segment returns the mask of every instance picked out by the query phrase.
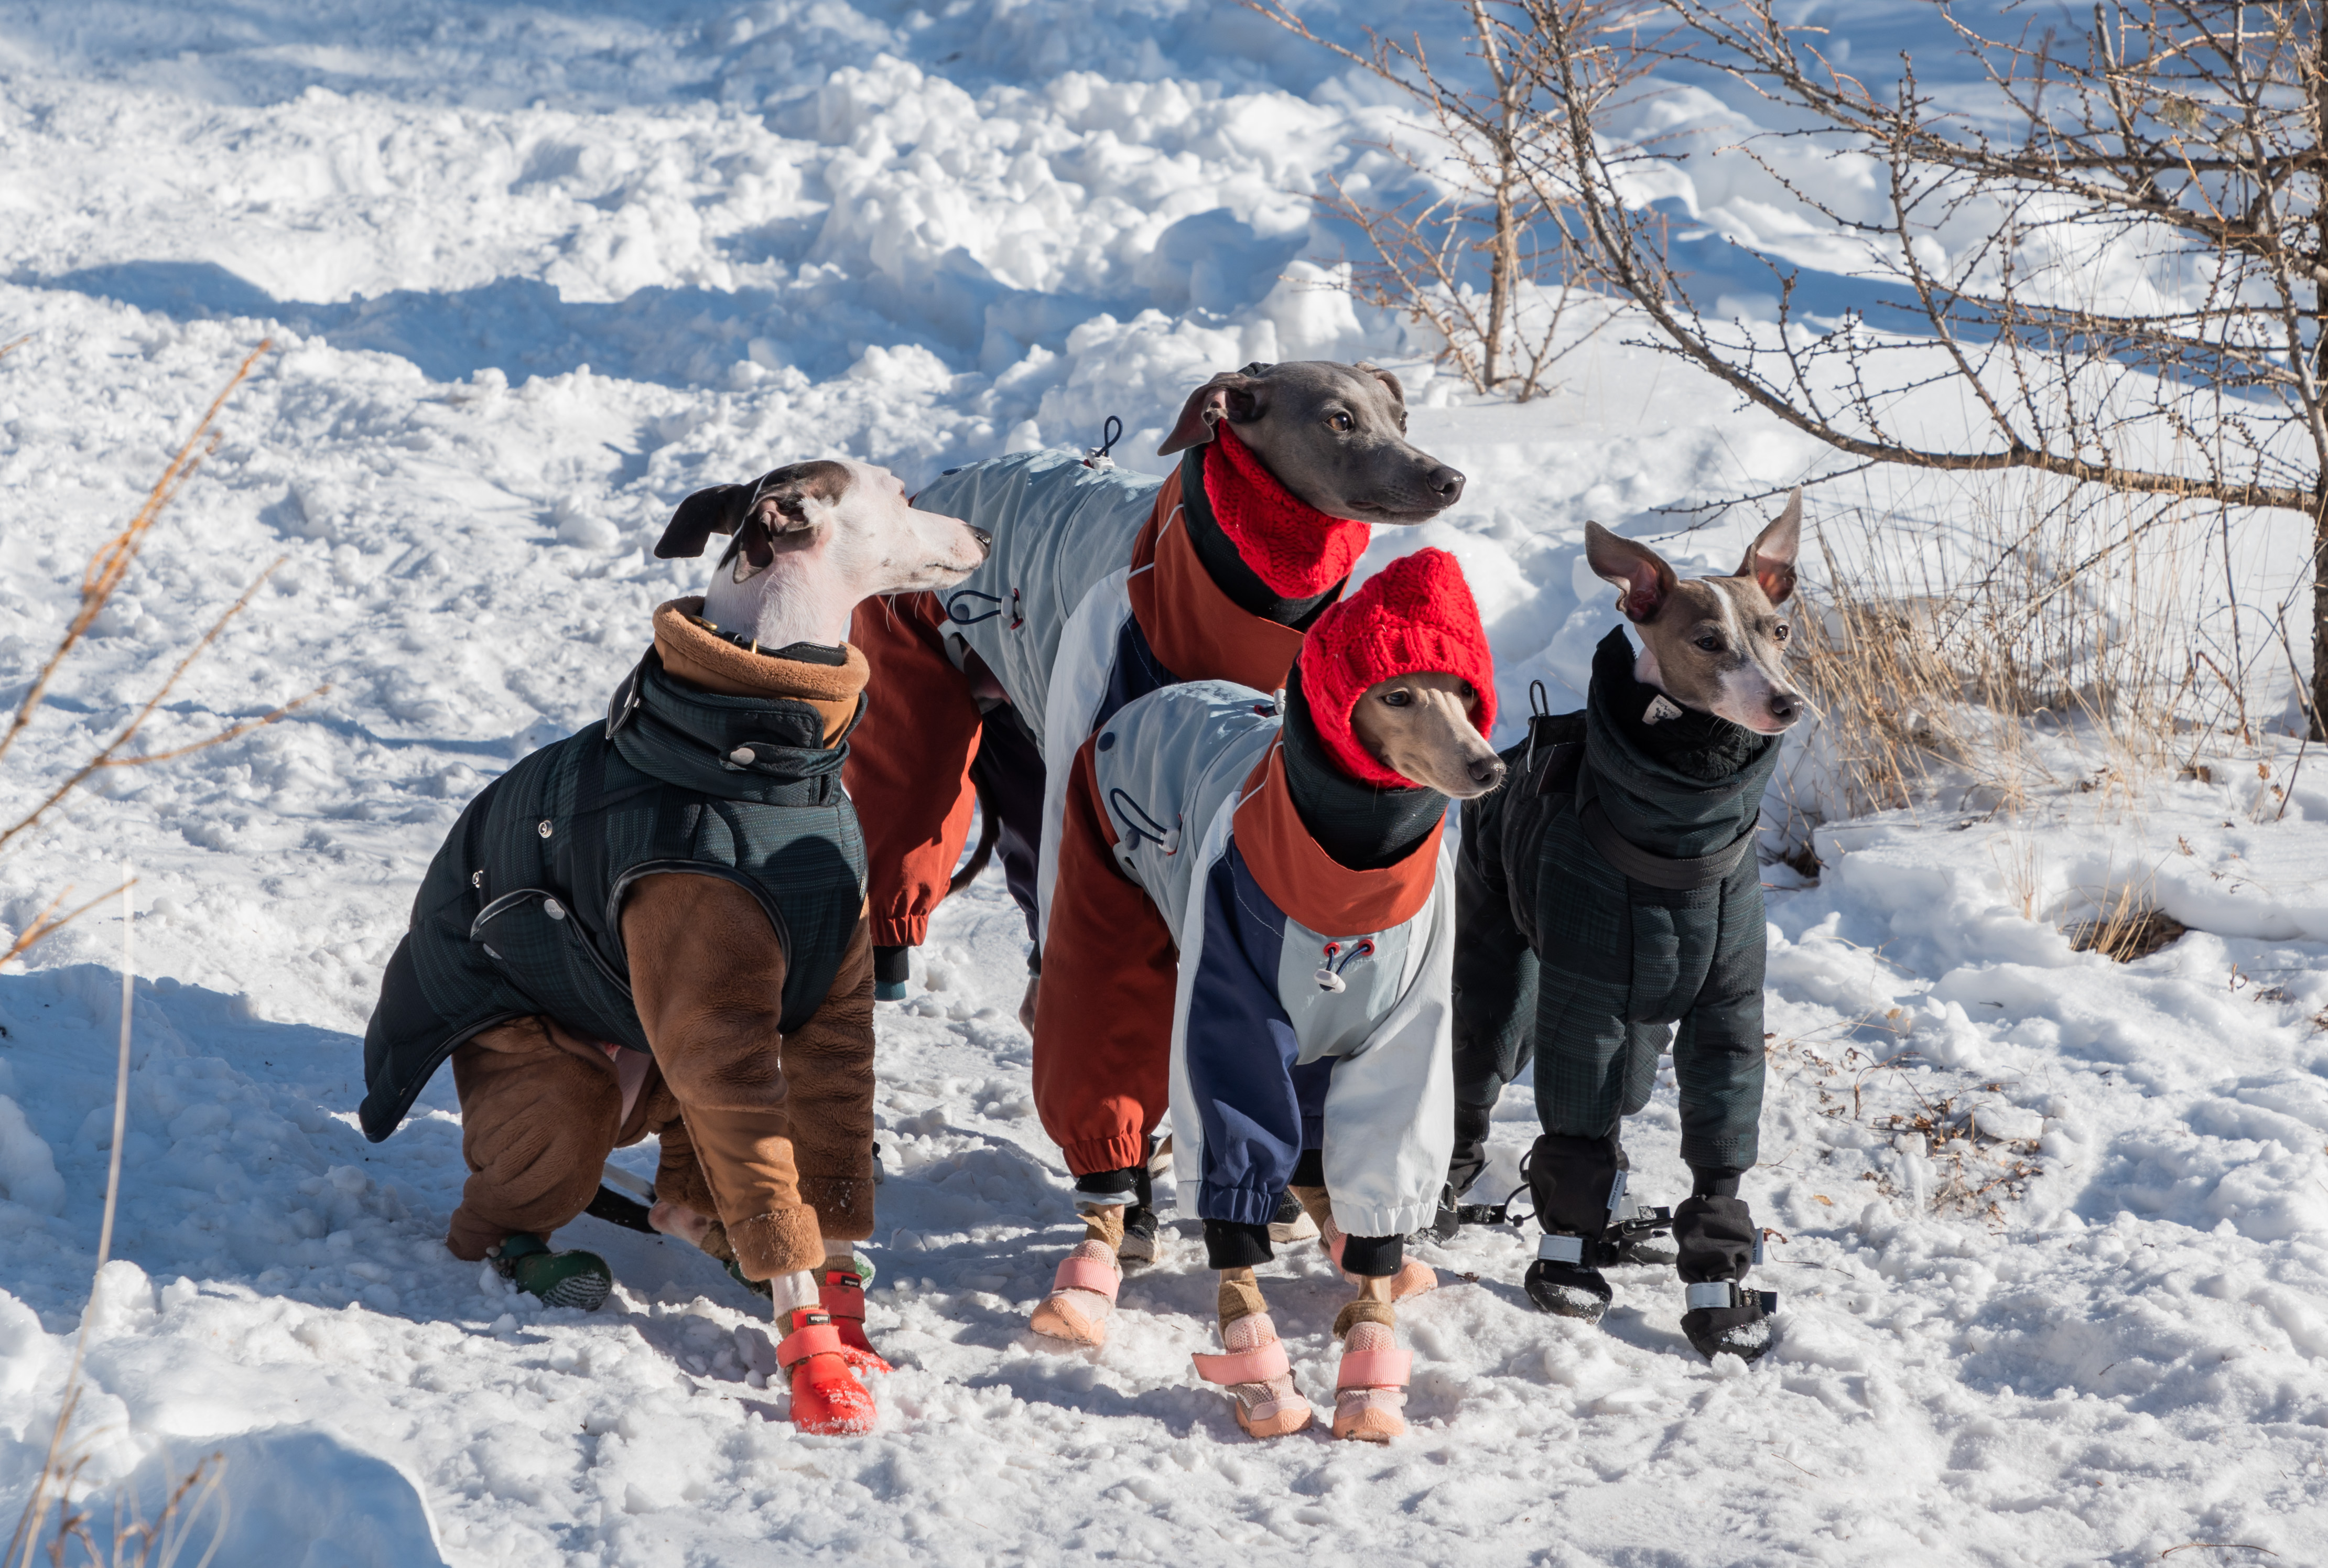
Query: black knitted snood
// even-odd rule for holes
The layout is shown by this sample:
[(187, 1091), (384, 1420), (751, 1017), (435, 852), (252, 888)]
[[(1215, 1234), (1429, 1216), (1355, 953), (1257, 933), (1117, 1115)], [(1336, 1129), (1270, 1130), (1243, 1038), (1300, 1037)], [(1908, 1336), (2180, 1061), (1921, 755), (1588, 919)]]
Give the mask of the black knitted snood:
[(1298, 814), (1312, 837), (1337, 863), (1354, 870), (1382, 869), (1400, 861), (1423, 840), (1444, 813), (1448, 797), (1428, 787), (1385, 788), (1353, 779), (1339, 770), (1326, 751), (1300, 689), (1299, 663), (1289, 672), (1282, 737), (1288, 787)]
[[(1754, 758), (1760, 738), (1749, 729), (1712, 714), (1683, 708), (1681, 716), (1648, 724), (1644, 717), (1652, 700), (1662, 693), (1635, 678), (1631, 657), (1623, 658), (1597, 661), (1593, 677), (1607, 683), (1610, 709), (1623, 727), (1627, 739), (1650, 757), (1687, 776), (1710, 783), (1732, 776)], [(1668, 698), (1675, 709), (1683, 706)]]

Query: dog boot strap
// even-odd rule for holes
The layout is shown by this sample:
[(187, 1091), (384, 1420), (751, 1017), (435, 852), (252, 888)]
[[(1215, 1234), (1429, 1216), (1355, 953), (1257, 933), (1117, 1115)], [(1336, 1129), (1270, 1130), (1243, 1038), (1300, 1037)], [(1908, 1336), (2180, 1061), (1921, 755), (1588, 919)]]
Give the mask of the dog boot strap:
[(1058, 1265), (1053, 1286), (1054, 1291), (1072, 1289), (1092, 1291), (1112, 1300), (1116, 1299), (1121, 1279), (1118, 1270), (1101, 1259), (1070, 1255)]
[(821, 1313), (785, 1337), (775, 1348), (778, 1366), (787, 1369), (813, 1356), (830, 1354), (837, 1357), (842, 1354), (843, 1343), (839, 1331)]
[(860, 1279), (852, 1270), (830, 1268), (821, 1272), (819, 1291), (819, 1303), (827, 1315), (835, 1319), (850, 1319), (861, 1323), (865, 1316), (865, 1299)]
[(1337, 1383), (1338, 1389), (1387, 1387), (1403, 1388), (1411, 1379), (1412, 1352), (1405, 1349), (1379, 1350), (1346, 1350), (1340, 1359)]
[(1266, 1382), (1290, 1374), (1290, 1361), (1282, 1340), (1274, 1339), (1243, 1351), (1225, 1354), (1195, 1354), (1192, 1358), (1199, 1378), (1220, 1385)]

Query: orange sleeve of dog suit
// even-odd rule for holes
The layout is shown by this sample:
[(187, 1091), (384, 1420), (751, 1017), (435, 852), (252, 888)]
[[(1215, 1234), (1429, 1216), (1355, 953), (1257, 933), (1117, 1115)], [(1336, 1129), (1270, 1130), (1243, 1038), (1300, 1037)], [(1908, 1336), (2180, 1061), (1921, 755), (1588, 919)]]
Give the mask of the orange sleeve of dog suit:
[(865, 654), (870, 669), (866, 715), (850, 737), (843, 780), (857, 806), (867, 849), (873, 944), (883, 946), (919, 945), (930, 916), (943, 898), (967, 838), (976, 794), (968, 775), (978, 746), (981, 718), (968, 680), (949, 660), (943, 642), (943, 607), (932, 593), (868, 598), (855, 611), (851, 640)]
[(1177, 989), (1177, 954), (1164, 917), (1142, 888), (1122, 874), (1111, 851), (1114, 834), (1097, 794), (1091, 739), (1079, 749), (1070, 775), (1034, 1031), (1033, 1083), (1040, 1122), (1078, 1176), (1144, 1163), (1147, 1138), (1168, 1107), (1171, 1032)]
[[(678, 873), (643, 878), (629, 896), (622, 915), (635, 1003), (665, 1085), (676, 1103), (700, 1171), (744, 1273), (756, 1280), (815, 1267), (826, 1254), (822, 1237), (856, 1218), (848, 1203), (827, 1223), (811, 1192), (836, 1189), (828, 1165), (851, 1158), (863, 1168), (857, 1186), (870, 1193), (872, 1049), (869, 951), (861, 923), (840, 979), (862, 992), (862, 1019), (821, 1012), (799, 1031), (800, 1052), (780, 1034), (784, 953), (765, 913), (747, 892), (725, 879)], [(821, 1122), (794, 1140), (803, 1113)]]

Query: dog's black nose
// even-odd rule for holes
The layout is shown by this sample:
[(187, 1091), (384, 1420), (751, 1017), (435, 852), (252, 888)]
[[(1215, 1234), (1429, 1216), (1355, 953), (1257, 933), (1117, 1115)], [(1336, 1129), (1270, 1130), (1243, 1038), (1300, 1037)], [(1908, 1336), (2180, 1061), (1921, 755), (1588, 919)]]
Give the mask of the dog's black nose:
[(1500, 784), (1507, 771), (1507, 765), (1499, 756), (1492, 756), (1472, 762), (1468, 768), (1469, 778), (1491, 790)]
[(982, 557), (990, 556), (992, 544), (992, 535), (989, 530), (969, 526), (970, 532), (980, 547)]
[(1769, 709), (1774, 719), (1782, 724), (1791, 724), (1799, 714), (1802, 704), (1799, 697), (1790, 692), (1773, 691), (1769, 698)]
[(1444, 504), (1450, 504), (1460, 498), (1467, 478), (1462, 473), (1446, 465), (1441, 465), (1431, 472), (1425, 478), (1425, 486)]

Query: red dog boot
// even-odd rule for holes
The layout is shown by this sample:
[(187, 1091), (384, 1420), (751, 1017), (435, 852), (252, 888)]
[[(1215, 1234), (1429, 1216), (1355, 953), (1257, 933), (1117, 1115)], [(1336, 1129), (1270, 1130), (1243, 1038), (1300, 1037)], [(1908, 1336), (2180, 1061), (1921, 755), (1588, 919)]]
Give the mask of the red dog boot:
[(870, 1347), (864, 1329), (865, 1300), (861, 1277), (853, 1267), (830, 1263), (819, 1273), (819, 1301), (842, 1342), (840, 1353), (856, 1373), (890, 1373), (894, 1368)]
[(789, 1375), (792, 1392), (792, 1421), (802, 1431), (819, 1434), (852, 1435), (872, 1431), (877, 1414), (871, 1394), (859, 1383), (844, 1353), (843, 1340), (828, 1314), (820, 1309), (803, 1308), (789, 1313), (791, 1331), (775, 1349), (778, 1366)]

